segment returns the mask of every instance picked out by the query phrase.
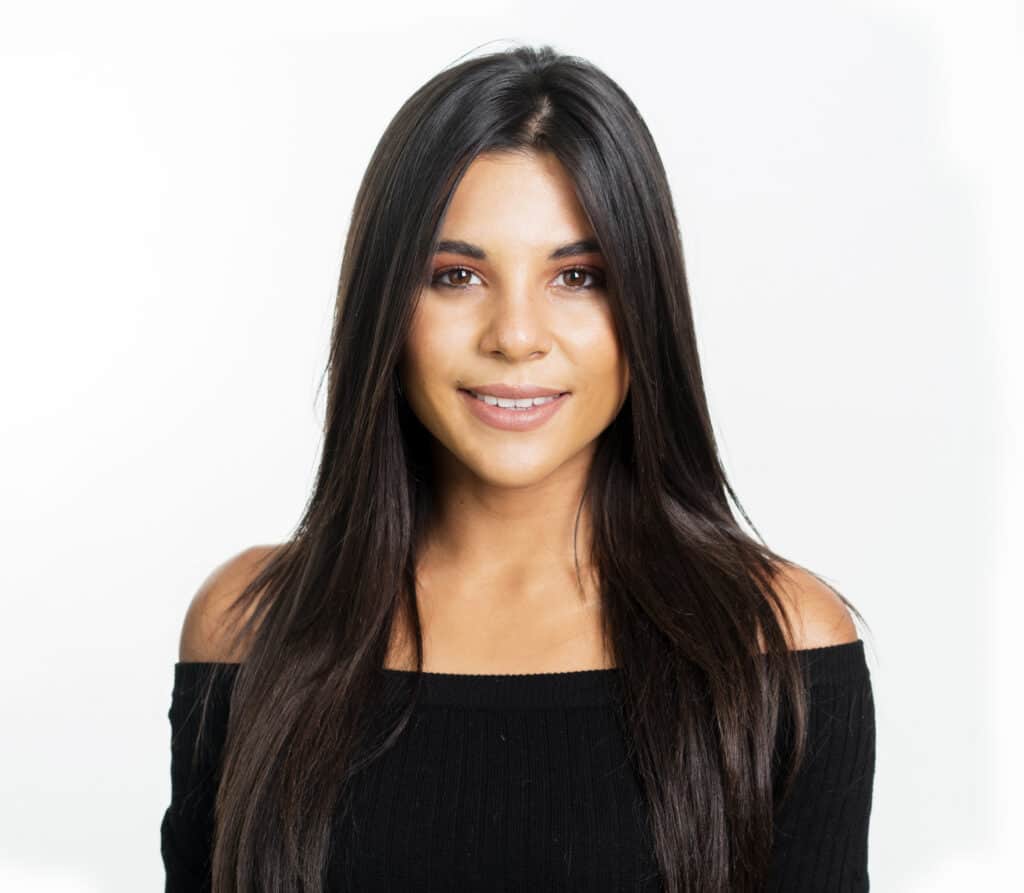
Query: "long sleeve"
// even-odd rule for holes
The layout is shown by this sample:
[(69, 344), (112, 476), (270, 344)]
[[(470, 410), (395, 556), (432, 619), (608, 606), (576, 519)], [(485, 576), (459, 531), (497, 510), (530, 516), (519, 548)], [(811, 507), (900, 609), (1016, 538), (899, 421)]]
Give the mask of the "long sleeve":
[[(220, 775), (220, 759), (225, 737), (232, 665), (178, 662), (174, 669), (174, 684), (168, 717), (171, 725), (171, 801), (164, 814), (161, 825), (161, 852), (165, 870), (165, 893), (204, 893), (211, 888), (210, 864), (214, 806), (217, 782)], [(209, 675), (218, 665), (226, 675), (217, 680), (211, 702), (204, 721), (202, 715), (202, 694)], [(203, 738), (193, 767), (193, 751), (202, 721)]]
[(864, 659), (862, 640), (848, 645), (822, 649), (811, 649), (800, 653), (809, 676), (811, 698), (806, 762), (798, 775), (790, 797), (777, 804), (772, 868), (766, 890), (790, 893), (862, 893), (869, 890), (868, 857), (868, 834), (872, 802), (876, 739), (874, 702), (870, 675)]

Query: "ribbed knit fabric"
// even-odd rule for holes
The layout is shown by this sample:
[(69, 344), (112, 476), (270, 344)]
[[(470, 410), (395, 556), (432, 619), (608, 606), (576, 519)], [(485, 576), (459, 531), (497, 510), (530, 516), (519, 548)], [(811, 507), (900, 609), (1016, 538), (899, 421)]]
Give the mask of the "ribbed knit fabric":
[[(352, 800), (332, 839), (329, 891), (374, 891), (585, 891), (591, 893), (662, 890), (639, 782), (627, 763), (624, 739), (616, 723), (614, 710), (620, 682), (618, 669), (522, 675), (423, 674), (420, 704), (396, 746), (358, 775), (346, 794)], [(875, 762), (875, 719), (872, 688), (862, 640), (797, 652), (811, 685), (809, 757), (792, 797), (776, 810), (776, 839), (768, 891), (850, 893), (868, 890), (867, 842)], [(208, 891), (212, 811), (231, 686), (238, 664), (175, 663), (171, 708), (171, 801), (161, 824), (161, 850), (166, 872), (165, 893)], [(194, 773), (190, 769), (191, 750), (198, 729), (201, 685), (214, 666), (225, 668), (213, 714), (207, 717), (211, 745)], [(392, 693), (415, 682), (413, 671), (382, 669), (382, 684)]]

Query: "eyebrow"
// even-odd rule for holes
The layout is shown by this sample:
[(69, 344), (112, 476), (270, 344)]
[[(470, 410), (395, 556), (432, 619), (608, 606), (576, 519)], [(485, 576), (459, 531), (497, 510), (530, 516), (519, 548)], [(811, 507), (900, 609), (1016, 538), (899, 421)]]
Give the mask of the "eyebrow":
[[(562, 258), (595, 253), (601, 254), (598, 242), (592, 238), (586, 238), (559, 246), (548, 256), (548, 260), (557, 260)], [(478, 260), (487, 260), (487, 255), (483, 248), (463, 240), (440, 240), (435, 253), (450, 253), (463, 255)]]

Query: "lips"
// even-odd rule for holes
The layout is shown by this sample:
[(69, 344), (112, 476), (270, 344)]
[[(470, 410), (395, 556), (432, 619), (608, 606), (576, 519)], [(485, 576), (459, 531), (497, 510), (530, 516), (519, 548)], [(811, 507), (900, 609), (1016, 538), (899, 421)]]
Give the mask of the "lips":
[[(566, 392), (550, 391), (546, 394), (524, 396), (556, 396), (545, 404), (523, 409), (511, 409), (489, 404), (475, 397), (468, 389), (459, 388), (459, 393), (475, 417), (489, 426), (501, 430), (520, 432), (530, 431), (540, 427), (551, 419), (572, 396)], [(517, 399), (512, 396), (506, 399)]]

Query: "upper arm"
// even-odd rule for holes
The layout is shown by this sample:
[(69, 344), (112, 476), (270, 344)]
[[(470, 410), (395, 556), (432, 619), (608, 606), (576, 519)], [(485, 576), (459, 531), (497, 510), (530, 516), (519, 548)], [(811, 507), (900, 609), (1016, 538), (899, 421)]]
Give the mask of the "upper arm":
[(858, 640), (858, 633), (849, 609), (836, 592), (807, 570), (793, 566), (785, 566), (780, 569), (776, 582), (776, 589), (792, 627), (791, 649), (813, 649), (847, 643)]
[[(862, 648), (827, 648), (806, 665), (809, 698), (803, 757), (789, 787), (782, 787), (783, 771), (789, 769), (794, 745), (792, 714), (786, 706), (787, 720), (779, 726), (776, 742), (787, 757), (773, 770), (774, 814), (772, 859), (768, 881), (761, 889), (766, 893), (820, 890), (866, 893), (870, 888), (868, 865), (868, 842), (872, 807), (876, 752), (875, 708), (871, 679)], [(820, 639), (810, 638), (807, 647), (823, 647)]]
[[(809, 664), (810, 682), (804, 757), (788, 795), (780, 801), (776, 788), (772, 861), (765, 893), (823, 889), (862, 893), (869, 891), (868, 840), (875, 766), (875, 717), (870, 675), (861, 649), (836, 649), (819, 656)], [(849, 609), (837, 593), (805, 569), (786, 565), (776, 578), (775, 587), (792, 625), (792, 650), (824, 648), (856, 641), (859, 637)], [(780, 730), (786, 749), (792, 745), (791, 729), (787, 723)]]
[[(213, 569), (202, 583), (192, 599), (185, 615), (179, 641), (179, 662), (238, 662), (244, 658), (243, 647), (232, 648), (228, 634), (231, 628), (228, 610), (238, 596), (264, 565), (276, 547), (272, 546), (253, 546), (229, 558)], [(246, 608), (245, 619), (252, 613), (256, 605), (255, 600)]]

